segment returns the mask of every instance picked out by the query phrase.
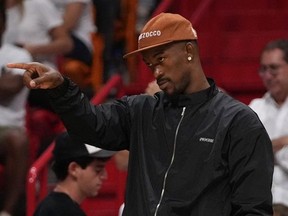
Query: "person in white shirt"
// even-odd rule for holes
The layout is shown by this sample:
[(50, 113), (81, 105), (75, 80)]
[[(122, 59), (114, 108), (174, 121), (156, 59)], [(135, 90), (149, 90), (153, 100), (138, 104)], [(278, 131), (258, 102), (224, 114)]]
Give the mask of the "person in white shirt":
[(53, 67), (57, 67), (57, 62), (56, 57), (70, 51), (73, 47), (73, 43), (68, 34), (62, 26), (63, 20), (60, 14), (52, 3), (48, 0), (7, 0), (7, 22), (6, 29), (3, 40), (4, 43), (16, 44), (28, 50), (34, 58), (33, 60), (47, 64)]
[[(34, 61), (39, 61), (58, 69), (59, 61), (59, 57), (73, 49), (73, 43), (71, 38), (62, 25), (63, 21), (61, 15), (54, 5), (48, 0), (7, 0), (6, 11), (7, 16), (6, 29), (3, 36), (3, 43), (7, 43), (14, 44), (27, 50), (32, 56)], [(28, 97), (29, 113), (27, 125), (33, 136), (33, 141), (41, 143), (39, 146), (43, 146), (55, 137), (55, 133), (52, 128), (56, 121), (60, 122), (52, 110), (46, 96), (40, 95), (40, 90), (31, 90)]]
[(65, 54), (62, 63), (61, 72), (78, 84), (79, 84), (82, 89), (86, 89), (92, 87), (91, 80), (91, 70), (93, 58), (93, 50), (92, 33), (96, 33), (96, 27), (94, 23), (93, 16), (93, 5), (91, 0), (50, 0), (56, 7), (60, 13), (63, 19), (63, 23), (62, 25), (64, 28), (70, 35), (73, 41), (74, 47), (71, 51)]
[[(86, 49), (92, 54), (93, 48), (91, 33), (95, 32), (96, 28), (93, 19), (93, 13), (92, 15), (93, 8), (91, 0), (50, 0), (56, 7), (62, 16), (63, 20), (63, 25), (65, 29), (79, 40), (79, 42), (83, 43)], [(88, 59), (84, 59), (82, 60), (88, 62)], [(81, 56), (77, 56), (77, 58), (81, 59)], [(78, 55), (77, 53), (73, 53), (74, 55)], [(66, 55), (68, 55), (72, 52), (70, 52)], [(78, 42), (77, 40), (73, 43)], [(72, 51), (77, 51), (76, 49)], [(82, 50), (77, 50), (80, 52)]]
[(288, 39), (280, 39), (269, 42), (264, 48), (261, 55), (260, 62), (259, 74), (267, 91), (262, 98), (253, 99), (250, 104), (250, 106), (258, 115), (265, 127), (272, 141), (274, 153), (275, 163), (272, 190), (275, 216), (288, 215), (288, 128), (287, 124), (288, 120)]
[(32, 60), (31, 56), (25, 49), (14, 46), (16, 45), (6, 44), (2, 44), (2, 35), (5, 29), (5, 22), (6, 18), (5, 13), (5, 1), (0, 1), (0, 66), (1, 70), (0, 75), (0, 156), (1, 164), (3, 161), (5, 175), (4, 200), (0, 212), (0, 216), (8, 216), (14, 214), (16, 208), (16, 204), (24, 191), (26, 173), (28, 165), (28, 141), (25, 126), (25, 109), (28, 93), (28, 89), (23, 84), (22, 77), (24, 70), (7, 69), (5, 64), (17, 60), (23, 62), (28, 62)]

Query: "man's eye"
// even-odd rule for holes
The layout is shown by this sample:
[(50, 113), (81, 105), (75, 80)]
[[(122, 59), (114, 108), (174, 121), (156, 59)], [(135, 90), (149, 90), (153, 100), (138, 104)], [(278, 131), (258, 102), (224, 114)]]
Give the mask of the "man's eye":
[(272, 64), (271, 66), (270, 64), (270, 68), (273, 70), (277, 70), (279, 67), (279, 65)]
[(104, 170), (105, 169), (95, 169), (95, 171), (97, 174), (101, 174)]
[(163, 62), (165, 58), (164, 57), (160, 57), (158, 61), (160, 62), (158, 63), (162, 63)]

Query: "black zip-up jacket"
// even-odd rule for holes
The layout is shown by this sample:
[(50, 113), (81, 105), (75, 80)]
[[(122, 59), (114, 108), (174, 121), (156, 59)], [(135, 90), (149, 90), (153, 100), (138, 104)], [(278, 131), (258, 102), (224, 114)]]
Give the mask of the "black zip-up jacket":
[(189, 95), (181, 95), (170, 97), (161, 92), (153, 96), (146, 95), (130, 96), (109, 103), (96, 106), (91, 105), (88, 100), (73, 83), (66, 79), (62, 85), (55, 89), (49, 91), (52, 104), (55, 110), (61, 117), (71, 136), (84, 142), (107, 149), (114, 150), (128, 149), (130, 151), (124, 215), (129, 216), (233, 216), (272, 215), (272, 203), (271, 186), (273, 170), (273, 156), (271, 142), (263, 126), (255, 113), (247, 106), (235, 100), (226, 94), (218, 90), (213, 80), (209, 80), (211, 87), (206, 90)]

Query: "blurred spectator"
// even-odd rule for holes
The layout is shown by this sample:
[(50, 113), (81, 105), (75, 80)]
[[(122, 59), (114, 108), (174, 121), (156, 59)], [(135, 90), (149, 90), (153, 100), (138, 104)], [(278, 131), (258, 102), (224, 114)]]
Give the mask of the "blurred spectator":
[(288, 129), (287, 125), (288, 119), (288, 40), (279, 39), (268, 43), (264, 48), (261, 55), (260, 62), (259, 74), (267, 91), (263, 97), (252, 100), (249, 106), (256, 112), (263, 123), (272, 141), (275, 161), (273, 181), (272, 189), (274, 209), (274, 216), (288, 216)]
[[(135, 31), (135, 43), (137, 43), (137, 35), (145, 23), (150, 17), (153, 11), (158, 4), (158, 0), (144, 0), (136, 1), (136, 7), (131, 7), (132, 1), (116, 0), (93, 0), (94, 5), (96, 10), (95, 22), (97, 27), (97, 31), (102, 37), (104, 42), (103, 59), (103, 82), (106, 82), (113, 74), (118, 73), (124, 74), (127, 70), (127, 66), (125, 64), (122, 57), (125, 51), (127, 32), (127, 28), (130, 32), (133, 28)], [(136, 26), (129, 26), (128, 17), (127, 13), (135, 13), (136, 19)]]
[(52, 168), (55, 173), (58, 180), (59, 180), (54, 189), (39, 205), (35, 211), (34, 216), (85, 216), (85, 214), (80, 207), (80, 205), (85, 198), (90, 197), (95, 197), (100, 189), (105, 179), (107, 179), (107, 173), (105, 167), (106, 163), (112, 156), (114, 152), (101, 149), (91, 145), (80, 143), (75, 140), (70, 139), (67, 133), (62, 133), (56, 140), (55, 147), (53, 153), (54, 157), (54, 161)]
[[(118, 20), (121, 13), (121, 0), (92, 0), (96, 11), (95, 16), (95, 23), (97, 27), (97, 31), (101, 36), (103, 40), (104, 44), (104, 49), (102, 54), (103, 56), (103, 82), (107, 81), (111, 75), (117, 71), (116, 67), (116, 63), (114, 58), (115, 44), (114, 38), (115, 36), (115, 24), (116, 20)], [(121, 57), (122, 59), (122, 54)]]
[(4, 35), (4, 44), (5, 42), (16, 44), (28, 50), (34, 58), (33, 60), (44, 63), (53, 67), (57, 67), (57, 63), (56, 59), (58, 55), (66, 53), (72, 49), (73, 45), (72, 41), (68, 34), (62, 26), (63, 20), (60, 14), (52, 3), (48, 0), (7, 0), (7, 28)]
[[(17, 46), (25, 48), (33, 57), (33, 61), (39, 61), (55, 68), (57, 68), (57, 60), (58, 56), (67, 53), (72, 49), (73, 45), (71, 38), (62, 25), (63, 21), (61, 15), (53, 4), (48, 0), (7, 0), (7, 27), (4, 34), (3, 42), (6, 43), (16, 44)], [(40, 143), (49, 143), (55, 137), (57, 125), (61, 123), (58, 117), (53, 113), (45, 94), (41, 94), (42, 90), (31, 90), (28, 97), (29, 107), (28, 126), (33, 142)]]
[(73, 40), (74, 48), (68, 53), (64, 55), (64, 60), (61, 65), (61, 69), (62, 73), (71, 78), (75, 82), (83, 89), (91, 87), (91, 71), (93, 50), (92, 37), (92, 33), (96, 30), (93, 18), (93, 5), (91, 0), (49, 0), (54, 3), (54, 4), (61, 14), (63, 18), (63, 26), (70, 35)]
[(146, 23), (150, 18), (155, 8), (158, 4), (159, 1), (157, 0), (138, 0), (137, 9), (137, 17), (136, 28), (136, 32), (139, 34)]
[(0, 69), (1, 67), (0, 76), (0, 163), (5, 166), (4, 171), (4, 195), (1, 196), (1, 201), (0, 216), (4, 216), (15, 215), (17, 209), (19, 210), (17, 203), (20, 201), (20, 197), (24, 194), (25, 178), (28, 165), (28, 141), (25, 126), (25, 107), (28, 94), (28, 89), (23, 84), (22, 79), (23, 70), (8, 69), (4, 66), (8, 63), (15, 61), (28, 62), (32, 60), (32, 58), (26, 50), (10, 44), (2, 44), (2, 36), (5, 29), (5, 22), (6, 18), (5, 13), (5, 1), (0, 1)]

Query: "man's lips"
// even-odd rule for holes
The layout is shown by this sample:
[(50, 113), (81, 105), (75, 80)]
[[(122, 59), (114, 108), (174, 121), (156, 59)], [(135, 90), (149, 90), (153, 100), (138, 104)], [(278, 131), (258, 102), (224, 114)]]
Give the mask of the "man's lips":
[(166, 79), (159, 79), (161, 80), (157, 80), (157, 84), (160, 86), (158, 87), (162, 86), (168, 82), (168, 80)]

